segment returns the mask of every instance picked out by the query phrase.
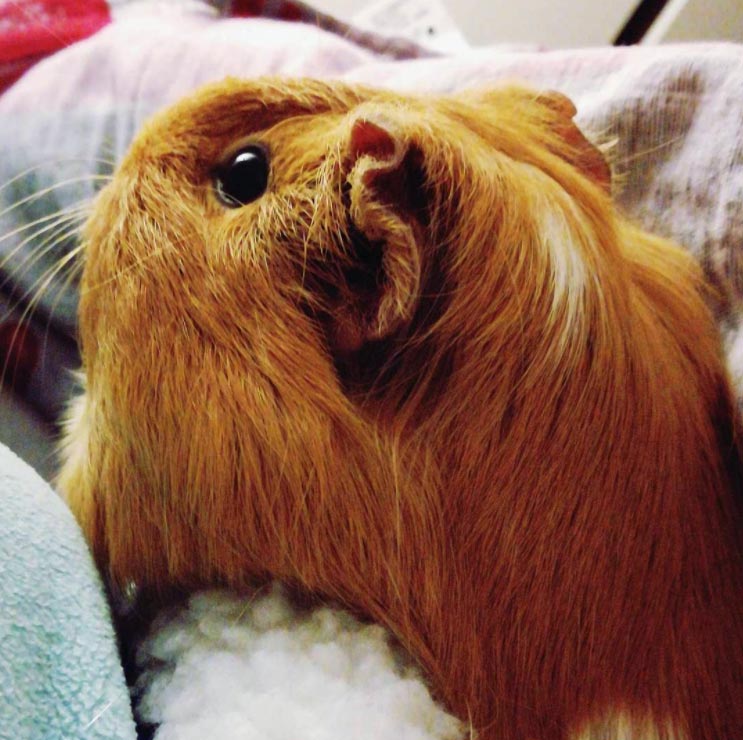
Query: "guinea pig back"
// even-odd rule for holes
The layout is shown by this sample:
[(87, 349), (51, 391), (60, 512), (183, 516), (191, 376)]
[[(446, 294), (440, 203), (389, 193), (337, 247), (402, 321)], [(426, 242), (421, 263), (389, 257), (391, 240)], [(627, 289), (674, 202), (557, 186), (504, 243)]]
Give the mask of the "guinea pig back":
[(308, 80), (227, 81), (206, 88), (154, 118), (142, 131), (110, 184), (100, 194), (87, 226), (79, 318), (86, 389), (71, 409), (59, 482), (109, 580), (162, 591), (222, 585), (239, 589), (272, 577), (338, 602), (385, 625), (419, 661), (439, 699), (474, 728), (480, 740), (732, 740), (743, 737), (743, 593), (740, 464), (734, 402), (700, 270), (682, 250), (631, 225), (611, 204), (609, 167), (572, 121), (575, 110), (564, 96), (509, 87), (448, 97), (418, 97)]

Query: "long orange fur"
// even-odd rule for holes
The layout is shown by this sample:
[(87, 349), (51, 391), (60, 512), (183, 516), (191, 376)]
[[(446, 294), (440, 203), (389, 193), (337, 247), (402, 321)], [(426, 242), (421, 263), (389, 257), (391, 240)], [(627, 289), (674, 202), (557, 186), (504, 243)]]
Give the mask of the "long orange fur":
[[(115, 582), (159, 589), (246, 585), (273, 577), (346, 605), (386, 625), (421, 663), (438, 697), (486, 740), (561, 740), (568, 738), (727, 740), (743, 737), (743, 592), (740, 466), (734, 404), (700, 270), (682, 250), (635, 228), (612, 207), (603, 160), (574, 127), (569, 101), (513, 87), (451, 97), (415, 97), (315, 81), (228, 81), (206, 88), (154, 119), (142, 132), (110, 185), (102, 192), (87, 227), (79, 321), (87, 388), (71, 412), (60, 482), (104, 572)], [(271, 179), (265, 196), (242, 208), (227, 209), (214, 197), (213, 168), (243, 142), (260, 141), (271, 153)]]

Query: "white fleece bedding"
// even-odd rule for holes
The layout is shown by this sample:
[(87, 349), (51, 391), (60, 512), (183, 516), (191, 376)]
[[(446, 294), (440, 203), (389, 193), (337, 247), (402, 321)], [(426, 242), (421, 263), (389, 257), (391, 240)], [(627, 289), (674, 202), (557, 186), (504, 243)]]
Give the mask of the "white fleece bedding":
[(385, 631), (377, 625), (363, 625), (346, 613), (325, 607), (305, 612), (294, 607), (277, 586), (270, 593), (246, 598), (221, 591), (197, 593), (184, 608), (163, 615), (139, 650), (139, 662), (143, 670), (139, 680), (138, 714), (140, 721), (160, 725), (156, 740), (295, 740), (299, 737), (309, 740), (464, 740), (464, 726), (434, 702), (424, 682), (407, 658), (393, 648)]

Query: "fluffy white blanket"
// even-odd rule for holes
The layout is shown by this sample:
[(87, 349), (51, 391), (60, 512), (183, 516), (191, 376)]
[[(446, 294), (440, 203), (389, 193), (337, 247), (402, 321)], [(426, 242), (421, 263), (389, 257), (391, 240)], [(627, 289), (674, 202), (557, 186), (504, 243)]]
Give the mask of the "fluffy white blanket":
[(139, 650), (138, 661), (143, 669), (137, 686), (140, 696), (136, 711), (141, 722), (157, 724), (156, 740), (298, 740), (461, 740), (465, 735), (464, 726), (435, 703), (416, 668), (391, 643), (385, 631), (377, 625), (365, 625), (343, 612), (324, 607), (305, 612), (294, 607), (279, 587), (267, 594), (241, 598), (219, 590), (194, 595), (187, 606), (160, 617)]

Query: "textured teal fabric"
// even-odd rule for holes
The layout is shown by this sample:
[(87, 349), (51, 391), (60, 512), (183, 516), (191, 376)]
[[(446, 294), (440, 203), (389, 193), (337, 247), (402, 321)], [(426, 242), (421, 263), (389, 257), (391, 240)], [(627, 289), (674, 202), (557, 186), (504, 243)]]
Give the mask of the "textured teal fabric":
[(130, 740), (136, 737), (127, 690), (117, 651), (109, 610), (99, 577), (81, 533), (65, 504), (31, 468), (0, 444), (0, 739), (5, 740)]

